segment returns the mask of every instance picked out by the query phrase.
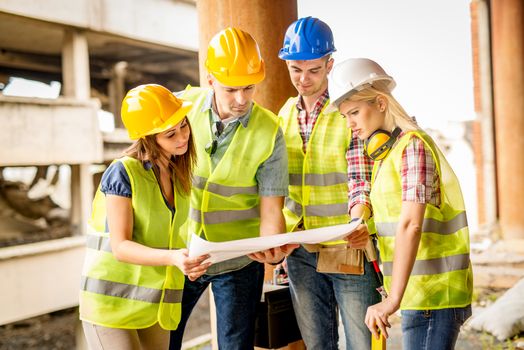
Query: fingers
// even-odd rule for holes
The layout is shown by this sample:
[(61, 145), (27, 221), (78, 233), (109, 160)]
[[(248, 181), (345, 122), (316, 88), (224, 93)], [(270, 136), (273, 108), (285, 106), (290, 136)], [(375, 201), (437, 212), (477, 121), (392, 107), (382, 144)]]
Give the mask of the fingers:
[(348, 243), (348, 245), (352, 248), (358, 249), (362, 249), (366, 246), (369, 239), (369, 233), (366, 226), (364, 225), (359, 225), (356, 230), (344, 238)]
[[(388, 338), (388, 334), (387, 329), (388, 325), (390, 327), (389, 323), (387, 319), (387, 316), (381, 315), (379, 315), (377, 319), (376, 317), (376, 324), (382, 335), (384, 335), (386, 339)], [(377, 332), (377, 336), (376, 339), (379, 339), (379, 335)]]
[(376, 308), (372, 306), (368, 308), (365, 318), (365, 323), (368, 328), (372, 334), (376, 339), (379, 339), (381, 333), (387, 339), (389, 336), (387, 329), (391, 327), (391, 326), (388, 320), (389, 315), (386, 314), (376, 309)]
[(301, 245), (298, 244), (287, 244), (281, 247), (280, 247), (283, 253), (287, 256), (288, 256), (296, 249)]
[(277, 247), (258, 252), (247, 255), (250, 259), (263, 263), (269, 263), (273, 264), (281, 260), (288, 255), (294, 249), (300, 245), (297, 244), (290, 244), (279, 247)]

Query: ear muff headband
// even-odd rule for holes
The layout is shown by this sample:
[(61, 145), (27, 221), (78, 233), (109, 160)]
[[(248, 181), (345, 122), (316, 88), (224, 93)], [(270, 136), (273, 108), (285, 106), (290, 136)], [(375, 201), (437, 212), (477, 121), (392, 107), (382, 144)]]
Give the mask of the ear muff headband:
[(364, 144), (366, 155), (367, 153), (368, 157), (374, 160), (380, 160), (385, 158), (394, 144), (398, 136), (402, 130), (396, 126), (392, 133), (382, 129), (379, 129), (372, 133), (369, 138), (367, 138)]

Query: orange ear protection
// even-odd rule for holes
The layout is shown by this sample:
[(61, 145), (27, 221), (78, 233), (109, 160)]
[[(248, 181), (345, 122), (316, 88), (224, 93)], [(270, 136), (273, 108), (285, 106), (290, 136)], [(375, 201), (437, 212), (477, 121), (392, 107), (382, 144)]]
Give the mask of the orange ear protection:
[(372, 133), (366, 140), (364, 144), (365, 152), (367, 156), (375, 161), (384, 159), (386, 157), (402, 130), (396, 126), (392, 133), (382, 129), (379, 129)]

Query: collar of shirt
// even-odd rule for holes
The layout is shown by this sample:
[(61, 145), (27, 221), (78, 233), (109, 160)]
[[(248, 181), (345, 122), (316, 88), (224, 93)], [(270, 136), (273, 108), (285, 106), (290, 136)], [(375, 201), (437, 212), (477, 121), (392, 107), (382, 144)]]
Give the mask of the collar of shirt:
[(147, 160), (146, 160), (142, 162), (144, 169), (148, 171), (153, 167), (153, 163), (151, 161)]
[[(212, 122), (221, 120), (218, 114), (213, 105), (214, 92), (211, 88), (202, 107), (201, 112), (205, 112), (209, 110), (211, 110)], [(243, 127), (247, 128), (248, 124), (251, 114), (253, 106), (253, 102), (251, 106), (251, 107), (245, 115), (236, 119), (231, 120), (227, 123), (233, 123), (238, 120)]]
[[(312, 116), (317, 116), (321, 113), (320, 112), (329, 99), (329, 93), (327, 88), (319, 97), (315, 103), (315, 105), (313, 109), (310, 114), (310, 118)], [(306, 110), (303, 106), (303, 96), (299, 95), (297, 100), (296, 107), (299, 112), (299, 113)]]

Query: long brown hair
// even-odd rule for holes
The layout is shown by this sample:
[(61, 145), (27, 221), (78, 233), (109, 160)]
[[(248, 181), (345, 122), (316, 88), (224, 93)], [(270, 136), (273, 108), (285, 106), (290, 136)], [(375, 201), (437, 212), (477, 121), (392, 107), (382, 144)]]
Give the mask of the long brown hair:
[(175, 157), (168, 158), (161, 149), (156, 140), (156, 135), (148, 135), (135, 141), (133, 144), (124, 151), (124, 155), (134, 158), (143, 162), (148, 161), (152, 163), (154, 171), (158, 179), (160, 178), (158, 164), (165, 161), (168, 165), (171, 175), (172, 182), (178, 194), (188, 195), (191, 189), (193, 170), (196, 160), (196, 152), (193, 139), (193, 135), (189, 121), (185, 118), (190, 130), (190, 134), (187, 151), (183, 154)]

